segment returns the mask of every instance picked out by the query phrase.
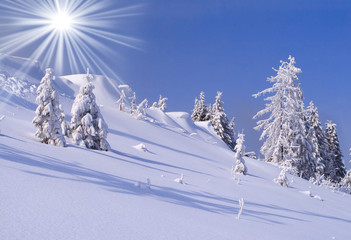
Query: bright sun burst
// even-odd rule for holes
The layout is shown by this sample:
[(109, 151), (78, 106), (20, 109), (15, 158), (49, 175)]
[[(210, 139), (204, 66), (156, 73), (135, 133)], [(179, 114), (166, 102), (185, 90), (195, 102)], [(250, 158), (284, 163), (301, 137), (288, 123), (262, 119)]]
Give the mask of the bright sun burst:
[[(120, 23), (124, 19), (140, 14), (143, 5), (125, 6), (119, 6), (117, 9), (115, 1), (99, 0), (57, 0), (35, 1), (11, 0), (2, 0), (0, 3), (0, 32), (13, 31), (0, 38), (0, 53), (11, 55), (19, 54), (30, 51), (30, 58), (40, 60), (44, 67), (54, 67), (56, 73), (63, 74), (83, 73), (87, 66), (94, 71), (121, 81), (117, 75), (115, 70), (116, 62), (110, 61), (120, 58), (118, 50), (124, 47), (136, 49), (140, 50), (141, 41), (137, 39), (124, 35), (116, 33), (116, 26), (123, 29)], [(109, 66), (106, 62), (112, 63)]]
[(51, 20), (52, 20), (51, 25), (53, 28), (59, 31), (68, 31), (71, 29), (73, 22), (71, 16), (64, 12), (58, 12), (57, 14), (53, 16)]

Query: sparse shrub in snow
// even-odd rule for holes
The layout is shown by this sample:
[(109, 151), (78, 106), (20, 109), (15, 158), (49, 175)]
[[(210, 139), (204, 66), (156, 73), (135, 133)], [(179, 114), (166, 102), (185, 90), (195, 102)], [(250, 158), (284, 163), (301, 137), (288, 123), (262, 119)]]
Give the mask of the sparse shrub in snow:
[(133, 94), (131, 103), (130, 112), (132, 115), (135, 114), (136, 110), (136, 96), (134, 91)]
[(193, 109), (191, 117), (192, 118), (194, 122), (199, 121), (207, 121), (211, 120), (211, 108), (207, 105), (205, 103), (205, 96), (203, 91), (200, 92), (200, 97), (199, 101), (196, 97), (195, 102), (194, 109)]
[(318, 201), (323, 201), (323, 200), (319, 195), (315, 195), (314, 198), (320, 200)]
[[(351, 194), (351, 169), (349, 169), (346, 173), (343, 179), (342, 179), (340, 183), (342, 190), (346, 192)], [(351, 152), (351, 149), (350, 150)]]
[(263, 129), (260, 139), (265, 141), (261, 149), (261, 153), (264, 154), (266, 161), (275, 163), (281, 166), (288, 167), (291, 172), (303, 178), (308, 180), (315, 175), (316, 160), (312, 153), (313, 146), (311, 139), (306, 130), (305, 111), (302, 91), (299, 85), (299, 81), (297, 74), (301, 73), (301, 69), (295, 66), (295, 59), (289, 55), (289, 62), (282, 61), (280, 66), (276, 76), (268, 78), (268, 81), (273, 83), (273, 86), (254, 95), (254, 97), (258, 97), (267, 93), (273, 93), (275, 94), (264, 99), (269, 102), (265, 108), (257, 113), (254, 118), (270, 113), (268, 118), (257, 122), (256, 130)]
[(254, 159), (257, 159), (256, 153), (252, 151), (253, 152), (245, 152), (245, 155), (244, 156)]
[(223, 101), (221, 99), (222, 94), (221, 92), (217, 92), (216, 100), (214, 104), (213, 103), (212, 114), (212, 118), (211, 123), (213, 128), (219, 137), (228, 145), (231, 150), (234, 150), (235, 145), (234, 132), (234, 122), (233, 122), (229, 124), (228, 119), (224, 111), (223, 105)]
[(351, 194), (351, 170), (348, 170), (345, 176), (341, 181), (340, 183), (342, 190), (346, 192)]
[(37, 129), (35, 135), (40, 139), (42, 143), (55, 145), (58, 146), (65, 146), (65, 140), (62, 132), (60, 118), (61, 113), (59, 107), (59, 101), (57, 92), (54, 87), (52, 83), (54, 79), (53, 70), (47, 67), (45, 76), (42, 79), (37, 89), (37, 95), (36, 102), (38, 106), (35, 112), (36, 115), (32, 121)]
[(121, 94), (119, 100), (118, 100), (115, 102), (119, 105), (119, 109), (120, 111), (124, 111), (125, 107), (125, 105), (124, 101), (125, 95), (124, 90), (121, 90)]
[(240, 219), (240, 217), (242, 213), (244, 205), (244, 199), (242, 198), (240, 199), (239, 200), (239, 210), (236, 218), (239, 219)]
[(169, 99), (165, 97), (162, 97), (161, 94), (158, 102), (158, 107), (161, 111), (165, 112), (167, 107), (166, 105), (166, 101)]
[(344, 163), (342, 159), (342, 154), (340, 148), (338, 136), (336, 130), (336, 124), (329, 120), (326, 124), (326, 137), (329, 147), (329, 160), (327, 163), (325, 176), (333, 182), (338, 184), (341, 180), (346, 174), (346, 168)]
[(134, 185), (137, 187), (141, 189), (151, 189), (151, 180), (148, 178), (147, 177), (146, 183), (140, 182), (138, 182)]
[(184, 184), (184, 177), (183, 173), (182, 173), (179, 178), (174, 179), (174, 181), (180, 183), (180, 184)]
[(274, 182), (280, 184), (282, 186), (288, 187), (289, 185), (288, 178), (286, 176), (286, 168), (283, 168), (280, 173), (278, 177), (278, 178), (273, 179)]
[(162, 97), (162, 95), (160, 95), (158, 102), (154, 102), (151, 107), (153, 108), (157, 108), (164, 112), (165, 112), (167, 107), (166, 105), (166, 101), (169, 99), (165, 97)]
[(81, 86), (79, 93), (76, 97), (73, 104), (71, 112), (72, 116), (71, 122), (72, 136), (74, 143), (81, 146), (85, 146), (90, 149), (103, 150), (108, 151), (110, 148), (109, 144), (106, 139), (108, 132), (108, 127), (104, 120), (96, 103), (95, 96), (93, 92), (94, 86), (91, 82), (93, 76), (88, 73), (85, 77), (86, 81), (85, 85)]
[(234, 172), (240, 174), (244, 174), (244, 176), (247, 172), (247, 168), (244, 161), (243, 157), (245, 153), (244, 138), (245, 135), (242, 133), (240, 134), (238, 134), (238, 138), (234, 149), (236, 152), (235, 151), (236, 164), (234, 170)]
[(132, 115), (136, 117), (136, 119), (140, 119), (146, 114), (146, 110), (148, 107), (148, 101), (149, 100), (145, 99), (136, 107), (136, 109)]

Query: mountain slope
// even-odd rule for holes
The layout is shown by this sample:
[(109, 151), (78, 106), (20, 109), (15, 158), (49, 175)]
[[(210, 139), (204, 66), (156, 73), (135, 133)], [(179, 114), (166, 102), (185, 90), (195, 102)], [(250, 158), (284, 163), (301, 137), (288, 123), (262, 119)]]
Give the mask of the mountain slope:
[[(291, 187), (285, 189), (271, 181), (281, 172), (277, 167), (257, 160), (245, 158), (249, 175), (231, 177), (230, 169), (234, 162), (233, 153), (219, 139), (207, 123), (193, 123), (187, 113), (164, 113), (158, 110), (148, 109), (145, 120), (136, 120), (127, 113), (118, 111), (115, 101), (119, 96), (104, 78), (96, 77), (94, 81), (97, 100), (109, 128), (108, 140), (112, 148), (110, 152), (92, 151), (69, 143), (66, 149), (42, 144), (34, 137), (35, 129), (31, 123), (34, 113), (33, 109), (19, 103), (26, 101), (34, 105), (33, 98), (20, 95), (16, 101), (1, 102), (0, 115), (7, 116), (0, 123), (0, 227), (0, 239), (281, 239), (347, 239), (351, 237), (348, 227), (351, 223), (350, 196), (314, 185), (296, 177), (289, 176)], [(61, 100), (68, 118), (73, 97), (77, 92), (82, 76), (77, 75), (57, 78), (56, 84), (61, 93)], [(246, 202), (240, 220), (236, 219), (240, 197)], [(173, 181), (184, 173), (184, 184)], [(151, 181), (150, 190), (147, 185), (147, 178)], [(139, 145), (145, 144), (145, 152)]]

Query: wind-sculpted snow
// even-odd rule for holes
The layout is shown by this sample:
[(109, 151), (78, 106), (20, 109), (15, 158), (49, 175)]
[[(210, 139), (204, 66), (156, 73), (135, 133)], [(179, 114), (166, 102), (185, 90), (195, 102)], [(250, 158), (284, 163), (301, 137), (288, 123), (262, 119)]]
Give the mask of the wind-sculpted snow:
[[(31, 123), (35, 111), (21, 106), (12, 100), (1, 103), (0, 116), (6, 116), (0, 123), (1, 132), (0, 137), (0, 239), (82, 239), (86, 240), (135, 239), (151, 240), (166, 239), (243, 239), (247, 240), (254, 239), (350, 239), (351, 234), (348, 228), (351, 223), (351, 195), (345, 194), (312, 184), (305, 180), (286, 174), (289, 187), (282, 187), (272, 180), (279, 175), (280, 169), (262, 161), (243, 157), (248, 170), (247, 175), (231, 175), (231, 169), (235, 164), (234, 154), (217, 136), (209, 122), (192, 123), (187, 113), (171, 113), (148, 109), (145, 118), (138, 120), (128, 113), (120, 111), (111, 99), (119, 99), (109, 91), (101, 90), (106, 87), (103, 82), (94, 81), (96, 101), (104, 106), (100, 109), (109, 128), (108, 141), (112, 147), (110, 152), (92, 150), (74, 145), (68, 138), (66, 149), (40, 143), (34, 136), (35, 129)], [(60, 90), (73, 90), (60, 93), (60, 103), (64, 103), (65, 114), (69, 114), (73, 101), (72, 92), (77, 93), (80, 79), (76, 76), (63, 79)], [(239, 200), (243, 203), (241, 215), (238, 220)], [(31, 99), (18, 97), (24, 101), (34, 103)], [(306, 196), (303, 191), (309, 191), (313, 197)], [(244, 142), (249, 149), (250, 143)]]

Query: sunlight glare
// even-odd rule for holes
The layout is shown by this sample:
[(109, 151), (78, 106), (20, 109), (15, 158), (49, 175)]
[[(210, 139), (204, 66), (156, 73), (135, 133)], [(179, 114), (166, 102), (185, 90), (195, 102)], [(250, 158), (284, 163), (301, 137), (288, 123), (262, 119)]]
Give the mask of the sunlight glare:
[(71, 29), (72, 25), (72, 19), (67, 13), (63, 12), (58, 12), (51, 20), (51, 26), (55, 29), (62, 32), (63, 31), (67, 31)]

